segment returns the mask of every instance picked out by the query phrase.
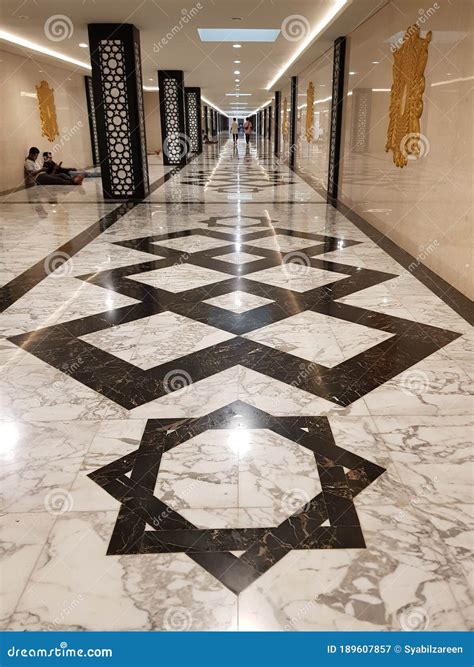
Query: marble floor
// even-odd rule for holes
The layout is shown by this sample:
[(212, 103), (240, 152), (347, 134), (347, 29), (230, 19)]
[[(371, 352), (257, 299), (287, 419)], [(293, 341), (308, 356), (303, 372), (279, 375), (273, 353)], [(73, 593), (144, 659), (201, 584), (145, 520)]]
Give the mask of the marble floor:
[(348, 219), (298, 175), (274, 160), (268, 145), (234, 148), (223, 140), (178, 171), (152, 165), (153, 190), (146, 200), (129, 204), (103, 201), (97, 180), (80, 188), (33, 189), (1, 197), (0, 291), (1, 593), (1, 628), (17, 630), (463, 630), (473, 627), (471, 546), (473, 533), (471, 445), (472, 437), (472, 332), (470, 324)]

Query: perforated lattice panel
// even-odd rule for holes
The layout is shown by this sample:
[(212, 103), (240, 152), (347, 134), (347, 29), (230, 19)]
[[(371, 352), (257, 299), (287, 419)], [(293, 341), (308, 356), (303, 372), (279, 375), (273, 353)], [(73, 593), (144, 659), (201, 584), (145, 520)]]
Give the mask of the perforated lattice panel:
[(109, 160), (110, 188), (111, 193), (118, 196), (133, 195), (134, 191), (134, 181), (132, 165), (132, 153), (130, 136), (129, 109), (124, 75), (125, 69), (125, 55), (123, 43), (119, 40), (101, 40), (99, 46), (99, 57), (101, 68), (101, 80), (103, 96), (107, 150)]

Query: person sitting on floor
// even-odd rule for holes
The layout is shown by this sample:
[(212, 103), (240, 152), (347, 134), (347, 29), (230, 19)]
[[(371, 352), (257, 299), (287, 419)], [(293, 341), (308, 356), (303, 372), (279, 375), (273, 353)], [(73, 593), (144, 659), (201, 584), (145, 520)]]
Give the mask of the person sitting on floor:
[(31, 147), (24, 164), (25, 180), (26, 187), (30, 187), (36, 185), (81, 185), (85, 176), (80, 175), (72, 176), (68, 174), (48, 174), (46, 168), (39, 165), (38, 158), (40, 152), (37, 147)]
[(83, 170), (78, 170), (74, 168), (66, 168), (62, 167), (62, 161), (58, 165), (53, 161), (51, 152), (43, 152), (43, 166), (46, 170), (46, 174), (51, 175), (66, 174), (72, 177), (79, 175), (86, 177), (101, 177), (100, 171), (96, 172), (91, 172)]
[(217, 141), (213, 141), (209, 140), (208, 136), (203, 128), (202, 133), (202, 140), (203, 144), (216, 144), (219, 142), (216, 140)]

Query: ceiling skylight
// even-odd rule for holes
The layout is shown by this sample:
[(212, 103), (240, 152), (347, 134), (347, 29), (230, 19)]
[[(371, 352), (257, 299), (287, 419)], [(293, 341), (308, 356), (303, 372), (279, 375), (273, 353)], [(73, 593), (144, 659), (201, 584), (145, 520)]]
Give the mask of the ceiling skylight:
[(206, 42), (274, 42), (280, 33), (280, 29), (252, 29), (224, 28), (220, 29), (216, 28), (198, 28), (198, 33), (201, 41)]

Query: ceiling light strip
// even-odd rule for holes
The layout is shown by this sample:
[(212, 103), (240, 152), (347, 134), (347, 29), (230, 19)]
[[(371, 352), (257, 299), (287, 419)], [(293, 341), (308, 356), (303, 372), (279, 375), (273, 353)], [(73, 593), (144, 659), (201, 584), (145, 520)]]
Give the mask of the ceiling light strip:
[(59, 52), (42, 46), (36, 43), (13, 34), (3, 30), (0, 30), (0, 41), (5, 41), (54, 58), (86, 69), (90, 71), (92, 69), (90, 64), (65, 55)]

